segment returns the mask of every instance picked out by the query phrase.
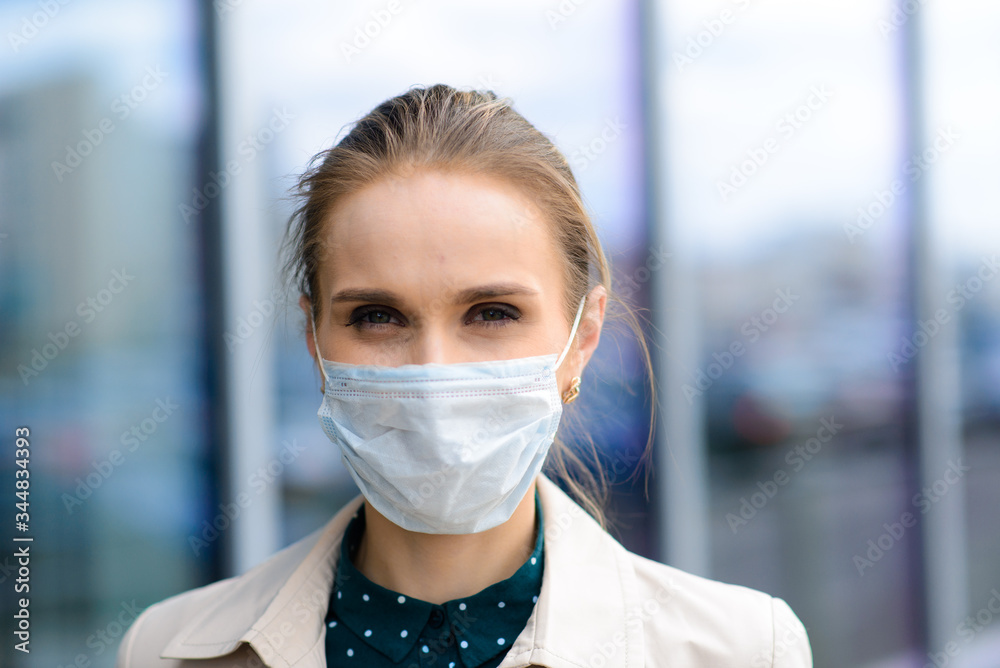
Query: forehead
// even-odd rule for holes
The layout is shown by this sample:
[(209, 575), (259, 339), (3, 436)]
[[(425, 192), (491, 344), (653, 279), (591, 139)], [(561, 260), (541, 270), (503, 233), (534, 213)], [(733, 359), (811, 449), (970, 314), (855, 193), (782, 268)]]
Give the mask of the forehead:
[(342, 199), (328, 214), (324, 231), (325, 259), (320, 273), (328, 290), (350, 287), (387, 287), (424, 293), (461, 290), (472, 284), (514, 280), (544, 292), (561, 293), (563, 286), (562, 261), (551, 225), (539, 208), (512, 183), (487, 175), (425, 170), (404, 176), (388, 176)]

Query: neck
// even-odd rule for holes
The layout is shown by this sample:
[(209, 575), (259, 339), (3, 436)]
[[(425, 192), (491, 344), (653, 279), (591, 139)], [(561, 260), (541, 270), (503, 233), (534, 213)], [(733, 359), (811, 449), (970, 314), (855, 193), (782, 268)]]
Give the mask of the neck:
[(365, 511), (366, 527), (354, 560), (355, 566), (369, 579), (381, 586), (408, 596), (436, 604), (471, 596), (491, 585), (511, 577), (533, 551), (536, 535), (534, 484), (533, 483), (508, 521), (492, 529), (478, 533), (451, 535), (418, 533), (406, 530), (394, 524), (366, 503)]

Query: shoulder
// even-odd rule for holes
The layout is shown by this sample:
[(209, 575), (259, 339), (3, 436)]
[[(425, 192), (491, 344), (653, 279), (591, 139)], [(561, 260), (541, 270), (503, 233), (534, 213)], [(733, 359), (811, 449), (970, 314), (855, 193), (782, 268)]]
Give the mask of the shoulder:
[(631, 553), (552, 482), (540, 476), (538, 487), (545, 517), (545, 573), (533, 624), (529, 624), (524, 642), (514, 645), (527, 657), (535, 650), (545, 657), (558, 656), (564, 665), (594, 665), (599, 658), (605, 666), (631, 666), (635, 656), (644, 657), (646, 666), (661, 666), (666, 659), (674, 668), (748, 666), (752, 668), (811, 668), (812, 662), (806, 630), (784, 601), (751, 589), (700, 577)]
[(161, 659), (161, 654), (174, 637), (178, 635), (192, 620), (198, 618), (209, 607), (214, 607), (219, 599), (223, 598), (235, 579), (228, 579), (182, 593), (164, 600), (149, 607), (136, 619), (123, 638), (118, 651), (117, 667), (138, 666), (175, 665), (176, 661)]
[(276, 616), (276, 610), (285, 615), (296, 613), (298, 622), (313, 621), (321, 627), (332, 580), (332, 563), (346, 524), (360, 502), (356, 500), (343, 509), (323, 528), (285, 548), (242, 575), (223, 580), (173, 596), (149, 607), (137, 618), (123, 638), (118, 653), (118, 667), (159, 665), (164, 666), (188, 665), (183, 659), (210, 659), (226, 656), (233, 666), (234, 652), (253, 653), (245, 644), (254, 645), (256, 631)]
[(753, 589), (704, 578), (628, 552), (628, 558), (634, 570), (639, 605), (633, 614), (642, 621), (649, 656), (664, 656), (669, 648), (670, 655), (678, 658), (679, 665), (747, 665), (751, 668), (801, 668), (813, 666), (806, 629), (785, 601)]

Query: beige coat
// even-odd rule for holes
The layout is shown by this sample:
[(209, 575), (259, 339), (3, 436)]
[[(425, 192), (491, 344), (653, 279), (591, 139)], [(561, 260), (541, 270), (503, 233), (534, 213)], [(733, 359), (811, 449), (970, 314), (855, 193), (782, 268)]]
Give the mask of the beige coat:
[[(784, 601), (750, 589), (703, 579), (628, 552), (552, 482), (540, 475), (538, 485), (545, 526), (544, 577), (536, 607), (500, 667), (545, 666), (556, 668), (708, 668), (809, 667), (813, 664), (805, 629)], [(343, 532), (362, 501), (360, 496), (343, 508), (324, 528), (285, 549), (243, 575), (187, 592), (151, 606), (136, 620), (122, 641), (118, 656), (118, 667), (220, 667), (255, 666), (324, 668), (325, 616)]]

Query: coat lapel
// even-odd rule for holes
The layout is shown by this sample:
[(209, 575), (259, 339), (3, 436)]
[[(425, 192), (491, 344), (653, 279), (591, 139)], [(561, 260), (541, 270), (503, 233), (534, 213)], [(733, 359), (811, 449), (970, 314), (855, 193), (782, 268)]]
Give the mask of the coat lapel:
[(589, 666), (624, 668), (641, 668), (644, 664), (642, 610), (635, 574), (625, 549), (602, 529), (586, 512), (549, 479), (539, 476), (538, 487), (545, 520), (545, 568), (542, 587), (536, 607), (525, 629), (517, 639), (500, 668), (512, 668), (528, 665), (541, 665), (555, 668)]
[(294, 665), (323, 667), (324, 618), (332, 585), (340, 542), (348, 523), (361, 504), (362, 498), (358, 496), (337, 513), (325, 527), (293, 545), (241, 576), (212, 585), (220, 590), (212, 605), (195, 617), (164, 648), (162, 658), (203, 659), (223, 656), (232, 652), (242, 643), (248, 643), (267, 665), (283, 668)]

